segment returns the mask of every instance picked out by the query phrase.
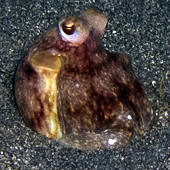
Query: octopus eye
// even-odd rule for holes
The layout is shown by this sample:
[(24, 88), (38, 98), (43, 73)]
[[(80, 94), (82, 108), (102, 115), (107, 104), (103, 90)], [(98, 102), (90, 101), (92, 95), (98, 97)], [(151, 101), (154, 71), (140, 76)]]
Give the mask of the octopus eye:
[(74, 22), (70, 21), (66, 21), (66, 22), (62, 24), (62, 26), (63, 32), (67, 34), (68, 35), (70, 35), (74, 33), (75, 31), (75, 27)]
[(68, 42), (70, 46), (78, 46), (84, 42), (85, 42), (87, 38), (89, 35), (90, 27), (88, 23), (80, 18), (76, 17), (67, 17), (65, 18), (64, 18), (60, 21), (58, 26), (59, 28), (59, 33), (61, 37), (64, 42)]

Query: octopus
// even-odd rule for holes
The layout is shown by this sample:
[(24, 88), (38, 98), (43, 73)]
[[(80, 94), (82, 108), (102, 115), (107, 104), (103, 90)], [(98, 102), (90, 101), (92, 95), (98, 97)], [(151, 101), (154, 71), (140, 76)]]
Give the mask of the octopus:
[(70, 147), (81, 149), (116, 148), (130, 143), (133, 134), (142, 134), (149, 129), (153, 116), (150, 105), (143, 89), (132, 68), (130, 57), (128, 55), (116, 52), (110, 52), (104, 48), (100, 39), (104, 32), (107, 22), (107, 17), (96, 9), (88, 9), (77, 17), (72, 16), (64, 17), (57, 26), (51, 29), (32, 46), (26, 56), (22, 58), (18, 66), (15, 77), (15, 96), (19, 111), (28, 127), (37, 132), (41, 133), (49, 138), (53, 138)]

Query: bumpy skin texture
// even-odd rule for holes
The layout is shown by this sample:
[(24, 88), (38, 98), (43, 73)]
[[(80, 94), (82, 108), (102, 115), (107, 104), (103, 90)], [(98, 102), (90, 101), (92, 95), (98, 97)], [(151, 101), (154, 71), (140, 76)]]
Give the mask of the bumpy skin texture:
[(67, 145), (81, 149), (114, 148), (128, 144), (134, 132), (141, 134), (148, 129), (153, 118), (149, 103), (139, 82), (135, 76), (128, 56), (120, 53), (111, 53), (104, 49), (99, 38), (103, 33), (108, 20), (103, 14), (95, 10), (91, 9), (86, 11), (78, 17), (66, 17), (61, 20), (58, 27), (52, 29), (31, 48), (27, 56), (21, 60), (16, 73), (15, 82), (15, 94), (18, 107), (27, 125), (33, 130), (43, 134), (49, 137), (56, 138)]

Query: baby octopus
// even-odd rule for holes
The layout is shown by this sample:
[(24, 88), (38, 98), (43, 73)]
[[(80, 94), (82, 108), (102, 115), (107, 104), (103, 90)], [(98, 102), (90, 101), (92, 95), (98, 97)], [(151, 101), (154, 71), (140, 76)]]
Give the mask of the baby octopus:
[(70, 16), (62, 19), (57, 26), (48, 31), (29, 51), (27, 56), (22, 58), (18, 67), (15, 78), (15, 95), (17, 104), (20, 112), (25, 122), (31, 129), (49, 137), (57, 139), (61, 142), (71, 147), (82, 149), (113, 148), (118, 148), (119, 146), (129, 144), (133, 133), (137, 133), (141, 134), (148, 130), (153, 118), (150, 106), (142, 87), (134, 74), (131, 64), (129, 56), (117, 52), (111, 53), (103, 48), (100, 38), (104, 32), (107, 22), (106, 16), (98, 11), (93, 9), (89, 9), (77, 17)]

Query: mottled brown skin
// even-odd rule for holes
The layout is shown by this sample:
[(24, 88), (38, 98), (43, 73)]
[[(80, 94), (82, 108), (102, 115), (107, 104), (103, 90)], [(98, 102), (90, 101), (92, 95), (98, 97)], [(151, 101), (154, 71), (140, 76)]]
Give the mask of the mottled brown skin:
[[(57, 27), (51, 30), (31, 48), (27, 57), (23, 58), (17, 70), (15, 82), (15, 93), (18, 106), (21, 113), (25, 121), (30, 128), (43, 134), (49, 137), (57, 138), (67, 145), (81, 149), (112, 148), (116, 148), (122, 145), (128, 144), (134, 132), (141, 134), (148, 129), (153, 118), (149, 104), (143, 90), (132, 69), (129, 56), (118, 53), (111, 53), (105, 50), (99, 38), (103, 33), (107, 22), (107, 18), (99, 12), (91, 9), (86, 11), (78, 17), (71, 17), (63, 18), (59, 24), (60, 32)], [(68, 37), (64, 33), (71, 35), (74, 37)], [(53, 125), (51, 129), (51, 119)]]

